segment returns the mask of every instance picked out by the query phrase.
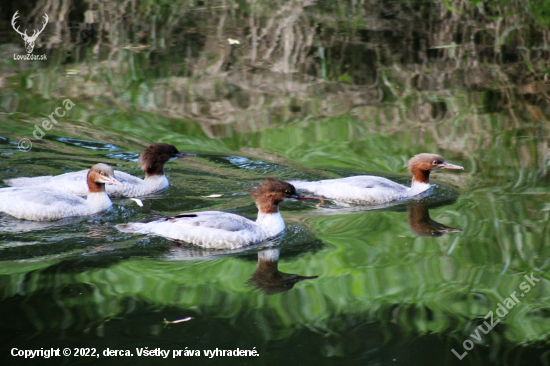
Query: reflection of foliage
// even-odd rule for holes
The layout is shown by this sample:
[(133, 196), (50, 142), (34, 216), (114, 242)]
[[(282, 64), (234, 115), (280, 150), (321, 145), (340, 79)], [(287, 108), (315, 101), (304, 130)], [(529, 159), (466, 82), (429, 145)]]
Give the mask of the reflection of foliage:
[[(265, 300), (257, 293), (234, 295), (254, 270), (254, 265), (233, 257), (215, 267), (207, 264), (192, 269), (149, 260), (124, 262), (106, 269), (98, 268), (72, 276), (68, 281), (85, 289), (90, 317), (100, 319), (124, 313), (126, 299), (142, 299), (159, 306), (199, 307), (207, 314), (228, 317), (254, 309), (258, 318), (280, 325), (280, 334), (265, 334), (266, 339), (284, 338), (297, 324), (329, 331), (328, 319), (345, 314), (366, 314), (382, 321), (391, 319), (407, 330), (420, 333), (470, 330), (469, 321), (483, 316), (516, 288), (524, 273), (549, 271), (547, 182), (549, 161), (548, 92), (550, 6), (547, 1), (328, 1), (219, 1), (203, 5), (153, 0), (135, 2), (82, 2), (72, 9), (67, 2), (40, 2), (27, 14), (49, 13), (51, 24), (39, 41), (47, 48), (49, 63), (31, 65), (2, 61), (0, 99), (2, 111), (21, 112), (7, 131), (15, 136), (27, 115), (33, 119), (54, 108), (61, 94), (79, 102), (77, 119), (114, 131), (221, 153), (242, 150), (280, 160), (287, 158), (309, 168), (331, 168), (333, 176), (345, 170), (405, 174), (404, 162), (421, 148), (443, 153), (446, 159), (469, 167), (464, 175), (436, 175), (434, 180), (454, 183), (464, 191), (457, 203), (433, 216), (464, 233), (437, 239), (417, 238), (407, 229), (403, 212), (306, 218), (329, 248), (285, 264), (298, 273), (322, 274), (318, 281), (304, 282), (287, 294)], [(547, 338), (548, 278), (507, 321), (501, 338), (517, 343)], [(24, 275), (10, 269), (6, 275), (3, 297), (53, 288), (54, 280), (38, 270), (27, 274), (25, 290), (19, 287)], [(202, 161), (203, 167), (193, 167), (200, 177), (208, 169), (233, 182), (244, 178)], [(286, 307), (286, 298), (312, 298), (309, 307)], [(89, 128), (85, 133), (97, 141), (108, 141), (112, 134)], [(58, 133), (78, 134), (71, 124)], [(240, 45), (228, 45), (227, 38), (239, 39)], [(60, 306), (70, 309), (73, 304), (63, 299)], [(211, 278), (219, 280), (211, 293)], [(181, 117), (197, 120), (200, 127)], [(261, 176), (258, 168), (249, 173)]]
[[(332, 248), (284, 262), (286, 270), (307, 270), (309, 274), (320, 273), (322, 278), (304, 282), (289, 292), (266, 299), (262, 293), (248, 289), (243, 284), (254, 270), (254, 262), (236, 258), (227, 258), (223, 262), (185, 263), (174, 263), (145, 259), (129, 260), (104, 268), (98, 268), (60, 275), (45, 267), (54, 263), (43, 263), (45, 269), (41, 272), (37, 264), (24, 278), (15, 271), (4, 278), (3, 298), (19, 294), (31, 297), (36, 293), (52, 293), (63, 314), (75, 314), (68, 319), (78, 319), (81, 312), (88, 322), (127, 314), (133, 310), (132, 301), (144, 301), (157, 307), (175, 306), (205, 315), (229, 318), (245, 313), (270, 324), (270, 329), (263, 329), (265, 341), (289, 337), (299, 327), (313, 327), (328, 333), (336, 330), (330, 319), (349, 314), (383, 322), (390, 320), (407, 332), (423, 334), (434, 332), (445, 333), (461, 330), (467, 336), (472, 326), (468, 320), (482, 318), (519, 287), (524, 278), (522, 272), (501, 273), (470, 261), (467, 252), (451, 258), (442, 255), (434, 242), (416, 242), (414, 246), (404, 249), (404, 245), (410, 238), (391, 243), (379, 239), (396, 237), (381, 231), (365, 242), (362, 237), (364, 232), (356, 224), (366, 221), (363, 215), (358, 215), (346, 224), (355, 232), (345, 239), (358, 240), (362, 247), (344, 244), (328, 231), (325, 238)], [(548, 280), (540, 272), (535, 274), (541, 281), (504, 322), (506, 328), (494, 330), (504, 339), (515, 344), (547, 339)], [(34, 318), (37, 327), (58, 327), (57, 318)], [(52, 290), (62, 285), (80, 296), (64, 296)], [(340, 218), (317, 221), (317, 225), (327, 227), (336, 224)], [(64, 326), (80, 328), (83, 324), (67, 321)], [(376, 224), (386, 224), (384, 216)], [(479, 257), (492, 258), (481, 253)], [(370, 215), (372, 219), (381, 215)]]
[[(53, 23), (48, 36), (42, 40), (51, 53), (49, 70), (30, 72), (29, 78), (39, 77), (45, 81), (31, 88), (38, 93), (57, 95), (70, 93), (74, 97), (102, 99), (108, 98), (122, 105), (129, 104), (176, 117), (185, 116), (200, 120), (210, 136), (220, 134), (212, 125), (229, 123), (236, 124), (244, 130), (257, 130), (276, 123), (311, 116), (331, 116), (353, 111), (355, 107), (393, 105), (400, 110), (400, 118), (428, 121), (465, 116), (464, 112), (505, 113), (513, 118), (519, 113), (525, 118), (546, 118), (544, 110), (548, 104), (544, 79), (548, 69), (549, 32), (544, 25), (548, 20), (547, 1), (441, 1), (361, 2), (295, 0), (283, 3), (262, 1), (252, 2), (223, 1), (206, 6), (175, 2), (151, 1), (110, 3), (89, 1), (71, 9), (64, 1), (56, 7), (50, 3), (38, 2), (31, 14), (49, 13)], [(62, 66), (68, 62), (78, 71), (78, 75), (71, 75), (72, 85), (57, 80)], [(463, 90), (474, 97), (456, 113), (456, 101)], [(78, 30), (69, 32), (68, 21), (79, 23)], [(227, 38), (240, 39), (240, 45), (229, 45)], [(367, 118), (358, 113), (356, 118)]]

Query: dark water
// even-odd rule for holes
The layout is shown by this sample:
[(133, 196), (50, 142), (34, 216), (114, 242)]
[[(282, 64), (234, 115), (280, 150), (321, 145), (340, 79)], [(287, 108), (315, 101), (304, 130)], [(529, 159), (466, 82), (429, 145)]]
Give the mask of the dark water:
[[(479, 2), (363, 1), (217, 2), (39, 2), (33, 3), (2, 3), (0, 39), (0, 180), (20, 176), (49, 175), (84, 169), (100, 161), (141, 177), (136, 157), (151, 142), (167, 142), (198, 157), (167, 163), (170, 188), (143, 199), (143, 207), (128, 199), (114, 199), (114, 207), (101, 215), (38, 224), (0, 216), (0, 364), (157, 364), (366, 365), (550, 365), (548, 334), (550, 330), (549, 115), (550, 9), (545, 1)], [(371, 209), (289, 201), (280, 207), (288, 229), (280, 240), (233, 252), (204, 251), (162, 238), (120, 233), (113, 225), (194, 210), (223, 210), (254, 218), (257, 210), (246, 190), (267, 176), (289, 179), (316, 179), (375, 173), (408, 185), (407, 159), (420, 152), (434, 152), (466, 168), (463, 172), (433, 172), (431, 190), (421, 197), (394, 206)], [(26, 54), (23, 42), (9, 24), (17, 9), (21, 28), (39, 29), (45, 12), (50, 19), (32, 54), (48, 56), (46, 61), (14, 61), (13, 54)], [(10, 355), (13, 350), (71, 349), (71, 356), (27, 359)], [(206, 356), (204, 351), (217, 349), (258, 351), (253, 357)], [(170, 351), (168, 358), (136, 356), (144, 348)], [(278, 266), (263, 263), (261, 257), (274, 248), (280, 253)], [(41, 124), (60, 107), (65, 113), (46, 129)], [(199, 351), (201, 356), (173, 356), (173, 350)], [(106, 350), (126, 350), (134, 356), (106, 356)], [(83, 349), (94, 356), (74, 357), (75, 349)], [(489, 313), (498, 324), (488, 331)], [(317, 277), (295, 282), (295, 275)]]

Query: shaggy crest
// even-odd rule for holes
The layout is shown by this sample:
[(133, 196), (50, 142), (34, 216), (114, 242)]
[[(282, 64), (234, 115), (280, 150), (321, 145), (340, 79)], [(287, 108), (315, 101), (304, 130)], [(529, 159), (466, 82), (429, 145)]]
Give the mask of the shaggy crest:
[(99, 178), (104, 177), (115, 178), (114, 171), (112, 167), (103, 163), (99, 163), (92, 166), (87, 175), (87, 180), (88, 188), (90, 193), (105, 192), (105, 184), (97, 181)]
[(299, 196), (294, 186), (284, 181), (272, 178), (267, 178), (262, 184), (249, 190), (250, 195), (253, 197), (260, 211), (264, 213), (274, 213), (278, 212), (278, 204), (282, 202), (286, 198)]
[(90, 170), (90, 172), (92, 172), (99, 173), (99, 174), (103, 173), (108, 176), (113, 177), (114, 177), (114, 169), (110, 166), (106, 164), (102, 163), (98, 163), (98, 164), (93, 165)]
[(166, 162), (175, 157), (180, 153), (175, 146), (170, 144), (162, 143), (153, 143), (143, 151), (139, 158), (142, 171), (146, 172), (146, 176), (159, 175), (163, 175), (164, 173), (163, 167)]
[[(422, 170), (426, 170), (428, 171), (434, 169), (434, 166), (445, 163), (445, 159), (439, 155), (435, 154), (426, 153), (422, 153), (416, 155), (409, 160), (408, 164), (408, 168), (410, 172), (414, 174), (416, 169)], [(436, 162), (436, 164), (433, 163)]]
[(451, 164), (446, 162), (444, 158), (436, 154), (422, 153), (415, 156), (409, 160), (408, 169), (413, 175), (413, 183), (429, 183), (429, 176), (431, 170), (440, 169), (456, 169), (463, 170), (463, 167), (457, 165)]
[(250, 194), (255, 200), (263, 196), (275, 197), (281, 194), (285, 196), (289, 197), (293, 195), (298, 195), (294, 186), (284, 181), (273, 178), (267, 178), (262, 184), (249, 190)]

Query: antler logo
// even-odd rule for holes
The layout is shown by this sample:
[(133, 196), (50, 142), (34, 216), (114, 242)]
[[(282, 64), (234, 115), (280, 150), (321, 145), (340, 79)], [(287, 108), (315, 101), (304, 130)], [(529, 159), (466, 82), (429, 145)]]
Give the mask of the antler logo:
[(37, 38), (42, 32), (45, 28), (47, 24), (49, 19), (47, 14), (44, 15), (45, 21), (41, 30), (40, 31), (34, 30), (33, 35), (29, 37), (26, 33), (27, 30), (23, 33), (19, 31), (19, 25), (16, 29), (16, 20), (18, 17), (18, 12), (17, 10), (12, 19), (11, 23), (13, 28), (17, 33), (21, 35), (25, 43), (25, 47), (28, 54), (32, 53)]

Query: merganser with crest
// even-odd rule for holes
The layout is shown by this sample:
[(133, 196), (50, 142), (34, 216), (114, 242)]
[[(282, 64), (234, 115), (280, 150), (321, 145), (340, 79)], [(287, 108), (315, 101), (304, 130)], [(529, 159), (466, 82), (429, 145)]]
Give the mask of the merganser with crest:
[[(117, 186), (107, 186), (107, 192), (110, 197), (137, 197), (147, 195), (161, 190), (167, 187), (169, 183), (163, 169), (165, 163), (172, 158), (180, 158), (195, 155), (180, 153), (174, 145), (163, 143), (153, 143), (143, 151), (139, 158), (140, 165), (145, 174), (145, 179), (141, 179), (127, 173), (116, 170), (115, 173), (117, 178), (121, 185)], [(16, 187), (33, 187), (46, 188), (60, 190), (80, 196), (85, 196), (89, 193), (86, 183), (87, 170), (83, 170), (54, 176), (24, 177), (5, 180), (6, 184)]]
[(105, 189), (105, 184), (121, 185), (115, 178), (113, 168), (106, 164), (99, 163), (94, 165), (88, 172), (86, 180), (88, 188), (87, 200), (70, 193), (53, 189), (44, 189), (33, 187), (10, 187), (0, 189), (0, 211), (20, 219), (38, 221), (56, 220), (68, 217), (91, 215), (105, 210), (111, 207), (112, 203)]
[(322, 197), (346, 203), (372, 205), (384, 204), (413, 197), (425, 191), (430, 187), (429, 180), (429, 175), (432, 170), (446, 169), (458, 169), (463, 170), (463, 167), (448, 163), (439, 155), (426, 153), (422, 153), (415, 156), (409, 160), (408, 167), (413, 176), (411, 187), (407, 187), (382, 177), (374, 176), (355, 176), (344, 178), (323, 180), (314, 182), (290, 181), (297, 189), (308, 191)]
[(184, 213), (174, 216), (146, 223), (132, 223), (115, 225), (118, 229), (124, 232), (143, 234), (152, 234), (186, 242), (207, 248), (222, 249), (234, 249), (260, 242), (275, 237), (284, 231), (285, 225), (277, 206), (286, 198), (293, 198), (301, 200), (317, 199), (303, 196), (297, 193), (295, 187), (288, 183), (277, 179), (268, 178), (260, 185), (249, 192), (254, 199), (259, 211), (256, 221), (231, 213), (216, 211), (208, 211)]

